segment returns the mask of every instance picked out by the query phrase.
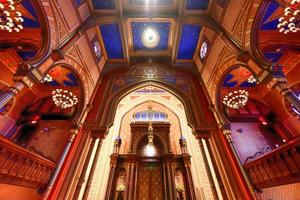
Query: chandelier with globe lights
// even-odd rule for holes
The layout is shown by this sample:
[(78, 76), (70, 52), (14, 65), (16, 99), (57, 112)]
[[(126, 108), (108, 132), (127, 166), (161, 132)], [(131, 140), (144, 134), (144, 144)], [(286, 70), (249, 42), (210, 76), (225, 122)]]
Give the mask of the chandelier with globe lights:
[(300, 0), (291, 0), (289, 4), (290, 4), (289, 6), (284, 9), (284, 15), (278, 19), (279, 23), (277, 26), (279, 30), (279, 32), (286, 34), (292, 32), (290, 33), (295, 33), (299, 31), (300, 31)]
[(232, 92), (231, 92), (224, 97), (223, 100), (223, 104), (228, 107), (231, 108), (235, 109), (239, 109), (245, 106), (248, 101), (249, 93), (245, 90), (237, 90)]
[(43, 79), (42, 82), (47, 83), (49, 83), (53, 81), (53, 79), (51, 75), (47, 74), (46, 75)]
[(249, 83), (253, 84), (257, 82), (256, 78), (252, 75), (248, 78), (248, 83)]
[(21, 1), (7, 0), (3, 0), (5, 1), (0, 1), (0, 30), (11, 32), (15, 31), (16, 32), (20, 32), (23, 28), (22, 24), (24, 21), (24, 20), (20, 11), (18, 11), (17, 6)]
[(65, 109), (70, 108), (74, 106), (78, 103), (78, 99), (76, 95), (71, 92), (67, 90), (60, 89), (56, 89), (52, 91), (52, 99), (55, 105), (63, 109)]

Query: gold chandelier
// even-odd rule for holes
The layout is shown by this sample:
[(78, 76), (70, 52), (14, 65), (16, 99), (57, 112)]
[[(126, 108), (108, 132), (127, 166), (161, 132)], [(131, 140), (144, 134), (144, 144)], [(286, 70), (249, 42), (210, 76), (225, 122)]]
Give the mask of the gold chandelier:
[(249, 93), (245, 90), (237, 90), (232, 92), (231, 92), (223, 98), (223, 104), (228, 107), (230, 108), (237, 109), (244, 107), (248, 101)]
[(78, 103), (78, 99), (76, 95), (71, 92), (67, 90), (59, 89), (55, 89), (57, 90), (52, 91), (52, 99), (55, 105), (62, 108), (63, 109), (70, 108), (74, 106)]
[(0, 30), (11, 32), (15, 31), (16, 32), (20, 32), (23, 28), (22, 24), (24, 21), (24, 20), (20, 11), (17, 10), (16, 4), (20, 3), (20, 1), (16, 2), (13, 0), (5, 0), (0, 2)]
[(300, 0), (291, 0), (290, 3), (290, 5), (284, 9), (284, 16), (280, 17), (279, 19), (279, 23), (276, 27), (280, 30), (278, 31), (285, 34), (292, 32), (293, 33), (300, 31)]

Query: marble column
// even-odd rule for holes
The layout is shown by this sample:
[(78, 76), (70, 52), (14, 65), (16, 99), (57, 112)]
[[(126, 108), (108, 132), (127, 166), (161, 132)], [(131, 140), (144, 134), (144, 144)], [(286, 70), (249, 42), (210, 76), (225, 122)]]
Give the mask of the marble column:
[(214, 167), (213, 162), (213, 158), (210, 152), (212, 152), (208, 149), (210, 148), (209, 138), (202, 138), (201, 141), (203, 145), (204, 150), (206, 157), (207, 162), (208, 160), (208, 166), (210, 170), (211, 176), (212, 174), (212, 179), (214, 184), (217, 196), (219, 200), (223, 200), (222, 190), (219, 183), (217, 176), (217, 174)]
[(84, 177), (86, 173), (88, 166), (91, 155), (93, 151), (93, 147), (95, 143), (95, 139), (93, 138), (92, 137), (92, 141), (89, 143), (87, 156), (86, 156), (83, 168), (80, 174), (80, 177), (78, 182), (76, 188), (75, 192), (73, 196), (73, 199), (78, 199), (80, 191), (82, 184), (84, 181)]
[(86, 169), (84, 169), (85, 174), (84, 172), (82, 175), (81, 182), (79, 187), (79, 191), (78, 198), (76, 199), (80, 200), (84, 198), (83, 197), (87, 184), (88, 176), (89, 178), (91, 170), (95, 157), (99, 142), (100, 139), (98, 138), (93, 138), (93, 140), (90, 146), (90, 150), (91, 152), (90, 157), (89, 157), (86, 159), (87, 163)]
[(217, 199), (218, 195), (217, 193), (215, 181), (213, 179), (213, 174), (211, 168), (210, 168), (207, 156), (207, 152), (206, 154), (204, 147), (203, 140), (205, 141), (204, 139), (200, 137), (199, 140), (198, 140), (201, 152), (201, 154), (203, 158), (205, 169), (207, 173), (210, 185), (211, 188), (213, 193), (214, 199)]
[(96, 169), (97, 163), (98, 163), (100, 159), (99, 160), (99, 156), (101, 149), (101, 147), (103, 139), (100, 139), (99, 143), (98, 144), (95, 156), (93, 161), (91, 170), (89, 175), (87, 181), (86, 187), (84, 192), (83, 199), (88, 199), (88, 194), (89, 194), (92, 182)]

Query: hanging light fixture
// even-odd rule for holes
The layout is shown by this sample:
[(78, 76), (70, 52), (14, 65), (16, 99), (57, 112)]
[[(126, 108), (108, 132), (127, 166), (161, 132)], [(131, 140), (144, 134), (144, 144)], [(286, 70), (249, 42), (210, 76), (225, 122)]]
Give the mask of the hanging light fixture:
[(254, 82), (255, 84), (257, 80), (256, 79), (252, 74), (248, 79), (248, 83), (254, 84)]
[(24, 21), (24, 20), (21, 13), (17, 8), (16, 5), (22, 1), (15, 2), (14, 0), (7, 0), (5, 1), (1, 1), (0, 4), (0, 30), (11, 32), (15, 31), (16, 32), (20, 32), (23, 28), (22, 24)]
[(245, 106), (248, 100), (249, 94), (246, 90), (237, 90), (232, 92), (231, 92), (223, 98), (223, 104), (230, 108), (237, 109), (241, 108)]
[(55, 105), (62, 108), (63, 109), (70, 108), (77, 104), (78, 103), (78, 99), (76, 95), (71, 92), (67, 90), (59, 89), (55, 89), (57, 90), (52, 91), (52, 99)]
[(286, 34), (291, 32), (294, 33), (300, 31), (300, 0), (291, 0), (290, 3), (290, 5), (284, 9), (284, 16), (280, 17), (278, 21), (279, 21), (279, 25), (278, 23), (277, 27), (279, 30), (279, 32)]
[(53, 81), (52, 75), (51, 77), (49, 74), (45, 74), (47, 75), (43, 78), (42, 82), (47, 83), (49, 83)]
[(154, 137), (153, 132), (153, 128), (151, 120), (148, 128), (148, 143), (145, 148), (145, 154), (148, 156), (153, 156), (157, 153), (156, 152), (153, 142)]

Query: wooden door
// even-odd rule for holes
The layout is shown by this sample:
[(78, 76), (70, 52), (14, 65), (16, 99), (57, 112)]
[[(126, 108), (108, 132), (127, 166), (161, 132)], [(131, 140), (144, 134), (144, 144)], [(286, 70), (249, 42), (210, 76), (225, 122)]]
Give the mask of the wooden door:
[(148, 162), (146, 163), (141, 163), (139, 166), (138, 182), (137, 189), (137, 194), (138, 200), (164, 200), (164, 189), (163, 174), (162, 167), (161, 163), (155, 162)]

